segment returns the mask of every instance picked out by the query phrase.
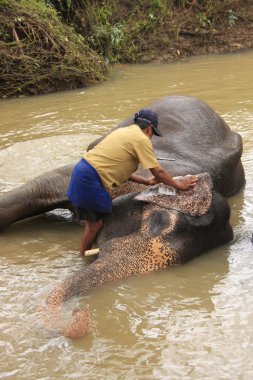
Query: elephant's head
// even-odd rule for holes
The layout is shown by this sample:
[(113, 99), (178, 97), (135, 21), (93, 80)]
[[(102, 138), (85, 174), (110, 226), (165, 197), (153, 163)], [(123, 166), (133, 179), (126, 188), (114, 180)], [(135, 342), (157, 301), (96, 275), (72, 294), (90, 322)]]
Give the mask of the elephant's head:
[[(179, 265), (206, 250), (228, 241), (233, 237), (232, 229), (229, 224), (230, 210), (226, 200), (213, 190), (213, 186), (209, 174), (205, 173), (200, 175), (196, 186), (186, 191), (179, 191), (161, 184), (148, 188), (143, 192), (125, 195), (116, 199), (112, 215), (108, 218), (98, 239), (101, 255), (112, 255), (112, 252), (119, 252), (127, 257), (134, 256), (136, 273), (141, 273), (161, 267)], [(144, 262), (149, 263), (144, 266)]]
[[(113, 213), (105, 219), (103, 228), (97, 240), (100, 251), (98, 259), (61, 283), (47, 298), (47, 305), (50, 310), (56, 310), (67, 299), (75, 294), (84, 292), (92, 288), (137, 274), (153, 271), (162, 268), (176, 266), (181, 264), (207, 250), (220, 244), (227, 242), (233, 238), (232, 228), (229, 224), (230, 210), (226, 200), (213, 190), (212, 182), (208, 173), (200, 174), (196, 186), (186, 191), (176, 191), (168, 186), (158, 185), (149, 188), (145, 191), (124, 195), (114, 200)], [(88, 328), (87, 317), (87, 311), (78, 310), (70, 324), (63, 332), (65, 336), (76, 337), (85, 334)]]

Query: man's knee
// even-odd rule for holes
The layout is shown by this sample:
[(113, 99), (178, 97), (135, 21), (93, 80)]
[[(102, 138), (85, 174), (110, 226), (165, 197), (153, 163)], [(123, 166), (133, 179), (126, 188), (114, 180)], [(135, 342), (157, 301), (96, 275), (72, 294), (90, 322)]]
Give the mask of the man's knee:
[(98, 232), (102, 226), (102, 220), (98, 220), (100, 221), (94, 221), (96, 222), (90, 221), (86, 221), (86, 225), (85, 227), (90, 231), (94, 232)]

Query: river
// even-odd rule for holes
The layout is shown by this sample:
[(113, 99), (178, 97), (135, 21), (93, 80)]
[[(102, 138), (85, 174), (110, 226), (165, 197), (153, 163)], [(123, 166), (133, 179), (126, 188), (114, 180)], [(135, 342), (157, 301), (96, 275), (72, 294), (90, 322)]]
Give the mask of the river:
[(0, 194), (17, 186), (48, 170), (77, 160), (93, 139), (108, 132), (119, 122), (142, 107), (161, 97), (174, 94), (191, 95), (205, 101), (221, 115), (233, 130), (241, 134), (244, 145), (243, 161), (247, 183), (244, 191), (228, 200), (232, 209), (231, 222), (234, 229), (234, 240), (191, 261), (181, 267), (131, 278), (90, 292), (85, 296), (69, 302), (69, 310), (76, 304), (88, 304), (92, 313), (92, 332), (83, 339), (72, 341), (45, 331), (36, 318), (36, 309), (59, 280), (85, 264), (77, 253), (81, 231), (80, 227), (71, 223), (69, 212), (57, 211), (13, 225), (0, 234), (1, 255), (0, 262), (0, 352), (1, 358), (0, 379), (22, 380), (81, 379), (125, 380), (232, 379), (249, 380), (253, 379), (253, 246), (250, 239), (253, 231), (253, 73), (252, 69), (253, 51), (239, 54), (195, 57), (185, 61), (169, 64), (123, 65), (113, 71), (108, 81), (90, 88), (34, 97), (0, 101)]

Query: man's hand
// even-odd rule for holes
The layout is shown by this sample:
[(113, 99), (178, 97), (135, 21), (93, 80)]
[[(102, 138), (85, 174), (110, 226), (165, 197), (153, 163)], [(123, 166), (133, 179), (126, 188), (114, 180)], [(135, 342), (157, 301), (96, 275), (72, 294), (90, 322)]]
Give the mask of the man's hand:
[(186, 190), (191, 187), (195, 185), (198, 179), (198, 176), (194, 175), (187, 175), (183, 177), (176, 178), (172, 178), (170, 174), (162, 167), (158, 167), (152, 168), (150, 170), (153, 175), (156, 179), (157, 180), (156, 184), (162, 182), (163, 184), (171, 186), (179, 190)]
[(179, 181), (180, 186), (180, 190), (186, 190), (190, 188), (191, 187), (195, 186), (196, 183), (198, 179), (198, 176), (194, 175), (187, 175), (177, 180), (178, 183)]
[(146, 178), (133, 173), (129, 178), (131, 181), (149, 186), (155, 185), (159, 183), (163, 183), (166, 185), (168, 185), (180, 190), (186, 190), (191, 187), (195, 185), (198, 179), (198, 176), (194, 175), (187, 175), (183, 177), (177, 178), (172, 178), (163, 168), (159, 167), (158, 168), (154, 168), (150, 169), (150, 170), (153, 175), (153, 176)]

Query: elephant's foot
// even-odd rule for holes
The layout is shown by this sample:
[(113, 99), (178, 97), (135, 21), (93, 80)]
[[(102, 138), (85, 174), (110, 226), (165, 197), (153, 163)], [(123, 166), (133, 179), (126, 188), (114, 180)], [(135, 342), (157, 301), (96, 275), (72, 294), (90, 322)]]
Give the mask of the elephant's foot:
[(63, 334), (66, 338), (74, 339), (83, 337), (84, 336), (90, 331), (91, 318), (91, 314), (88, 308), (84, 309), (75, 309), (73, 312), (73, 318), (70, 324), (64, 329)]

